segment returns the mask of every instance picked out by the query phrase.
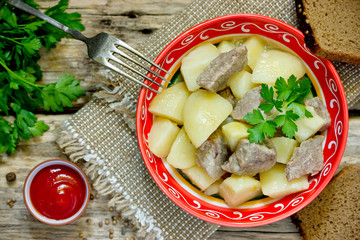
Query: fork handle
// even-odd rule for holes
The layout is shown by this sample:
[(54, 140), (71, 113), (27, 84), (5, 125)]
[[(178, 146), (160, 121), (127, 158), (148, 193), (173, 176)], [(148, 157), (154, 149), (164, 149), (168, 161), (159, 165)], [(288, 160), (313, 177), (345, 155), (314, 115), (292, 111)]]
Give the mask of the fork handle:
[(41, 19), (46, 21), (52, 25), (69, 34), (74, 38), (80, 40), (84, 42), (86, 42), (88, 38), (78, 31), (70, 28), (66, 26), (52, 18), (48, 16), (33, 8), (19, 0), (5, 0), (5, 2), (28, 13), (38, 17)]

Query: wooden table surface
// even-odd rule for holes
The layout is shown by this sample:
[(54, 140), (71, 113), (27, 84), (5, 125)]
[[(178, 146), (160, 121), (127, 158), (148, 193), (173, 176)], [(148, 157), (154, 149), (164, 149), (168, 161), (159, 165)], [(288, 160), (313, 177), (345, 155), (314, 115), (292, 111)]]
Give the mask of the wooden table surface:
[[(44, 72), (43, 83), (54, 82), (60, 76), (64, 74), (72, 74), (81, 80), (81, 85), (86, 91), (86, 96), (82, 97), (63, 113), (52, 113), (38, 112), (37, 117), (49, 125), (50, 129), (42, 136), (21, 142), (16, 153), (10, 157), (6, 155), (0, 155), (0, 239), (83, 239), (109, 239), (109, 232), (113, 229), (113, 239), (138, 239), (134, 227), (123, 221), (119, 213), (111, 212), (107, 205), (108, 197), (98, 197), (95, 190), (91, 190), (95, 198), (91, 200), (85, 213), (73, 223), (63, 226), (49, 226), (41, 223), (31, 216), (25, 207), (22, 195), (22, 189), (25, 178), (33, 167), (44, 160), (56, 158), (68, 159), (60, 150), (55, 142), (57, 135), (56, 130), (63, 120), (67, 119), (87, 102), (100, 84), (93, 73), (102, 67), (93, 63), (87, 58), (85, 46), (81, 42), (71, 39), (63, 39), (57, 46), (57, 48), (48, 53), (42, 49), (40, 64)], [(182, 10), (192, 0), (125, 0), (121, 1), (111, 0), (70, 0), (70, 12), (76, 11), (82, 14), (83, 23), (86, 27), (84, 34), (90, 36), (103, 30), (120, 38), (135, 48), (165, 23)], [(209, 239), (289, 239), (300, 239), (299, 233), (290, 219), (290, 218), (265, 226), (250, 228), (238, 228), (222, 227), (212, 235)], [(358, 111), (350, 111), (350, 121), (348, 142), (340, 168), (347, 165), (360, 163), (360, 120)], [(9, 172), (16, 172), (17, 180), (10, 184), (6, 181), (5, 175)], [(42, 9), (54, 5), (56, 1), (48, 0), (39, 0)], [(12, 208), (7, 204), (7, 200), (16, 200)], [(110, 225), (105, 225), (106, 219), (110, 219)], [(99, 222), (103, 222), (103, 226), (99, 228)], [(116, 217), (116, 223), (111, 220)]]

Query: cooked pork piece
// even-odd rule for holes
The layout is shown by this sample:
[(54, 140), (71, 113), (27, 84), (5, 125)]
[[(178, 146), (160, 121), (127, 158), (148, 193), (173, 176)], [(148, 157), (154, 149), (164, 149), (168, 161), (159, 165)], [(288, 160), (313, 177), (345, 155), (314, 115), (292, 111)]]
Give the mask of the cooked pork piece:
[(233, 108), (235, 107), (237, 102), (235, 98), (230, 89), (231, 88), (225, 88), (225, 89), (218, 92), (218, 94), (224, 98), (229, 102), (230, 102), (231, 105), (232, 103)]
[(253, 176), (260, 172), (266, 171), (275, 165), (276, 161), (276, 152), (274, 148), (269, 141), (263, 141), (267, 144), (250, 143), (248, 139), (242, 139), (237, 146), (236, 150), (230, 157), (228, 161), (221, 166), (224, 170), (237, 175), (248, 175)]
[(253, 111), (253, 109), (257, 109), (259, 107), (260, 103), (264, 102), (264, 100), (261, 96), (260, 94), (261, 90), (261, 86), (252, 89), (247, 92), (242, 99), (238, 101), (231, 115), (235, 120), (239, 120), (240, 121), (245, 122), (244, 118), (246, 114)]
[(325, 122), (321, 128), (320, 127), (319, 131), (323, 131), (330, 127), (331, 123), (331, 120), (329, 112), (328, 112), (326, 107), (322, 101), (319, 97), (315, 97), (305, 101), (305, 105), (313, 107), (315, 111), (319, 116), (325, 120)]
[(226, 88), (226, 83), (234, 73), (241, 71), (247, 64), (247, 50), (244, 44), (228, 52), (222, 53), (217, 57), (210, 62), (210, 63), (205, 69), (199, 76), (197, 80), (197, 84), (206, 89), (212, 92), (217, 92)]
[(228, 153), (227, 146), (223, 137), (221, 130), (216, 130), (199, 148), (197, 152), (196, 158), (197, 164), (203, 168), (208, 174), (212, 178), (217, 179), (221, 177), (225, 172), (220, 166), (226, 161), (228, 157)]
[(307, 174), (315, 175), (322, 169), (323, 165), (324, 158), (322, 148), (322, 143), (325, 136), (319, 135), (305, 141), (300, 144), (300, 146), (295, 148), (292, 156), (290, 160), (287, 164), (285, 169), (287, 180), (291, 181), (300, 177)]

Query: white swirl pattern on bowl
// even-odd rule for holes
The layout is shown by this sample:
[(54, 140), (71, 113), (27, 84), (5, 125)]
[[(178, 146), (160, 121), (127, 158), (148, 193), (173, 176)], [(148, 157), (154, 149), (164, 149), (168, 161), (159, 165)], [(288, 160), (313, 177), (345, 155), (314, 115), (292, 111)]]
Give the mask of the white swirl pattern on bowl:
[[(211, 218), (219, 218), (221, 215), (229, 219), (236, 220), (248, 219), (251, 221), (258, 221), (264, 219), (268, 215), (273, 215), (281, 212), (290, 207), (295, 207), (305, 200), (302, 195), (305, 193), (312, 192), (325, 176), (330, 172), (332, 165), (329, 161), (335, 154), (338, 148), (338, 137), (342, 134), (343, 128), (343, 124), (341, 120), (337, 120), (340, 114), (340, 105), (339, 100), (336, 95), (337, 89), (336, 83), (332, 78), (328, 79), (328, 73), (325, 65), (322, 60), (312, 54), (305, 44), (301, 44), (297, 37), (287, 32), (280, 31), (278, 26), (271, 24), (266, 24), (262, 27), (253, 23), (242, 23), (238, 24), (234, 21), (223, 22), (220, 28), (209, 28), (195, 35), (189, 35), (182, 40), (180, 48), (173, 49), (164, 59), (160, 64), (162, 66), (173, 63), (174, 59), (172, 56), (174, 52), (182, 50), (198, 38), (202, 40), (207, 40), (211, 38), (205, 34), (211, 31), (220, 31), (225, 32), (239, 27), (239, 34), (245, 33), (247, 34), (251, 34), (251, 28), (248, 26), (253, 26), (262, 31), (278, 35), (281, 34), (284, 42), (288, 43), (293, 40), (297, 42), (298, 46), (311, 58), (314, 59), (313, 64), (315, 68), (319, 70), (324, 69), (325, 80), (332, 94), (331, 99), (329, 102), (331, 108), (337, 110), (334, 127), (335, 140), (331, 141), (327, 146), (329, 150), (333, 149), (332, 153), (325, 161), (324, 166), (320, 174), (315, 179), (314, 177), (310, 179), (310, 188), (304, 192), (302, 192), (295, 196), (286, 206), (281, 203), (275, 204), (272, 211), (255, 212), (257, 213), (244, 216), (238, 209), (231, 213), (237, 217), (230, 216), (222, 212), (204, 208), (199, 202), (195, 200), (191, 203), (178, 191), (173, 187), (167, 183), (168, 179), (167, 173), (163, 172), (159, 172), (157, 165), (156, 159), (149, 151), (148, 159), (144, 159), (150, 162), (155, 166), (157, 175), (167, 187), (167, 191), (175, 197), (183, 199), (184, 203), (194, 210), (205, 213), (205, 215)], [(144, 127), (148, 119), (146, 114), (148, 105), (144, 103), (141, 117), (145, 122)], [(147, 90), (146, 93), (146, 99), (148, 100), (152, 98), (152, 92)], [(142, 136), (147, 146), (147, 138), (144, 134)]]

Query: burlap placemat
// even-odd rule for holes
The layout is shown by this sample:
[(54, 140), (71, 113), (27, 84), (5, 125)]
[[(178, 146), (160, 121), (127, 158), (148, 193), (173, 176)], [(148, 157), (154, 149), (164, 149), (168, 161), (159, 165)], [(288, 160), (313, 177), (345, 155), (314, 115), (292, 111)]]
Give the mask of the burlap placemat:
[[(178, 207), (164, 195), (156, 185), (147, 171), (139, 151), (135, 131), (135, 112), (138, 93), (140, 88), (128, 81), (123, 81), (110, 73), (102, 79), (107, 85), (103, 90), (96, 93), (94, 99), (90, 102), (63, 124), (58, 144), (73, 162), (85, 160), (84, 170), (90, 178), (94, 180), (94, 185), (101, 194), (113, 194), (113, 198), (109, 203), (122, 213), (122, 217), (130, 218), (139, 229), (137, 236), (149, 239), (207, 239), (219, 226), (207, 223), (187, 213)], [(219, 16), (234, 13), (255, 13), (277, 18), (294, 26), (298, 25), (295, 12), (295, 4), (293, 0), (251, 0), (196, 0), (142, 44), (138, 49), (151, 59), (155, 59), (158, 53), (175, 37), (185, 30), (203, 21)], [(337, 63), (336, 66), (342, 79), (347, 92), (349, 105), (355, 103), (360, 86), (355, 79), (359, 72), (359, 68), (351, 65)]]

